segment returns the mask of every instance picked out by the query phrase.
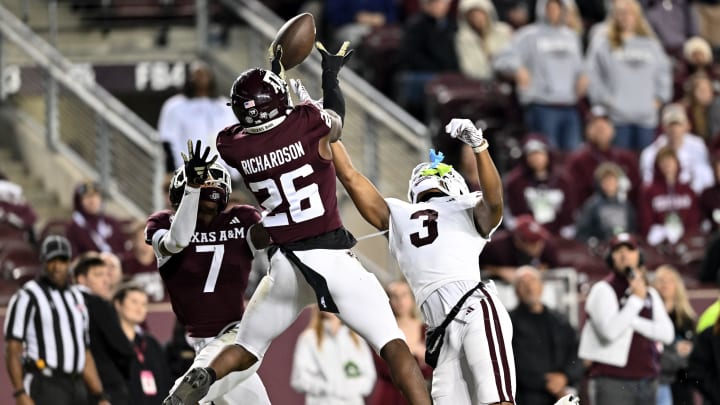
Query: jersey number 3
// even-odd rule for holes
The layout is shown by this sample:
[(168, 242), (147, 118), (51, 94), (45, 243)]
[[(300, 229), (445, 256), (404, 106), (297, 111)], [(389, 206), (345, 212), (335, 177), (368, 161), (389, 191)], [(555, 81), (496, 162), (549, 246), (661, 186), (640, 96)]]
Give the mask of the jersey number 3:
[(272, 212), (284, 202), (283, 194), (287, 200), (288, 206), (288, 212), (276, 212), (267, 216), (263, 221), (264, 227), (288, 226), (291, 219), (293, 223), (303, 222), (325, 215), (325, 210), (319, 193), (317, 184), (310, 184), (297, 190), (294, 181), (299, 178), (306, 177), (313, 173), (313, 169), (308, 163), (294, 170), (280, 176), (278, 185), (273, 179), (267, 179), (262, 181), (250, 183), (249, 187), (253, 193), (266, 188), (270, 196), (260, 203), (266, 212)]
[(410, 234), (410, 240), (413, 245), (417, 247), (421, 247), (433, 243), (438, 236), (438, 226), (437, 224), (438, 212), (430, 209), (422, 210), (413, 213), (410, 218), (422, 220), (422, 225), (423, 229), (421, 231)]

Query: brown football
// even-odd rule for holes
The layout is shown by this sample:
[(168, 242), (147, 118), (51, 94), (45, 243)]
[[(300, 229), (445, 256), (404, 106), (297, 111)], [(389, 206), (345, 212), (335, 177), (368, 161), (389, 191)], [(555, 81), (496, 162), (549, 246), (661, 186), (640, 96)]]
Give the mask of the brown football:
[(313, 15), (309, 13), (302, 13), (287, 21), (278, 31), (271, 45), (271, 49), (275, 49), (277, 44), (281, 45), (283, 51), (281, 61), (286, 71), (292, 69), (306, 59), (313, 49), (316, 36), (316, 28)]

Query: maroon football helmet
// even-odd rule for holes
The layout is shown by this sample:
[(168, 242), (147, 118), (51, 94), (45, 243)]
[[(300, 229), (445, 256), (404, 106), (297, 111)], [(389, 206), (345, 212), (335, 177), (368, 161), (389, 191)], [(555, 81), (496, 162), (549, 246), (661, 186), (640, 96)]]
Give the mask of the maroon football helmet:
[(247, 132), (254, 133), (264, 132), (280, 124), (290, 112), (291, 106), (286, 82), (271, 71), (258, 68), (254, 68), (244, 72), (238, 76), (232, 86), (230, 97), (232, 109), (240, 124)]

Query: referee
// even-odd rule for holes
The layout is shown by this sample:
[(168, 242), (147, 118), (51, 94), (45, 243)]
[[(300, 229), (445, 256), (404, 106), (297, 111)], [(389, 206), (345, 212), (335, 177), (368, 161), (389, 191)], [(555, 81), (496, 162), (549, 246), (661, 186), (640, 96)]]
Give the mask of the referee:
[(88, 314), (81, 292), (69, 284), (69, 265), (71, 250), (69, 241), (64, 236), (50, 235), (42, 242), (40, 255), (44, 266), (42, 274), (35, 280), (28, 281), (12, 296), (8, 308), (4, 329), (6, 344), (6, 365), (14, 391), (13, 395), (17, 405), (109, 405), (98, 376), (93, 358), (88, 348)]

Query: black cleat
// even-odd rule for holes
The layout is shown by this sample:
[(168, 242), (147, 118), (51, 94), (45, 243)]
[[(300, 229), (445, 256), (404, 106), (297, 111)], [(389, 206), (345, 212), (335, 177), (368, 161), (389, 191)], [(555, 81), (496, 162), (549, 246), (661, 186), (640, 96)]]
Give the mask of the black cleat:
[(210, 373), (204, 368), (196, 368), (189, 371), (175, 391), (170, 393), (170, 395), (163, 401), (163, 405), (194, 405), (207, 394), (213, 382)]

